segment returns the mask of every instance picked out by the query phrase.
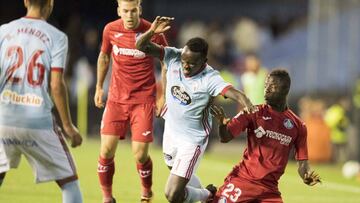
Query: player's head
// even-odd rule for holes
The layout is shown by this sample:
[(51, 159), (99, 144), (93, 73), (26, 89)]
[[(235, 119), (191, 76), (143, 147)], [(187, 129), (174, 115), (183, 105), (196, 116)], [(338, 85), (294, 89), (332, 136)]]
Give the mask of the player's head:
[(265, 84), (264, 95), (266, 103), (272, 105), (281, 104), (285, 103), (290, 89), (291, 81), (288, 71), (284, 69), (273, 69), (269, 74), (266, 79)]
[(181, 60), (183, 71), (185, 76), (192, 76), (196, 74), (202, 69), (206, 66), (208, 49), (208, 44), (204, 39), (197, 37), (189, 40), (186, 44), (181, 54)]
[(53, 9), (54, 1), (55, 0), (24, 0), (24, 4), (28, 11), (29, 13), (29, 10), (33, 10), (34, 11), (39, 12), (42, 18), (47, 19), (51, 14)]
[(141, 0), (117, 0), (118, 4), (118, 10), (117, 8), (118, 14), (122, 19), (124, 24), (124, 27), (127, 29), (132, 29), (130, 30), (137, 28), (140, 22), (140, 16), (142, 12), (141, 4)]

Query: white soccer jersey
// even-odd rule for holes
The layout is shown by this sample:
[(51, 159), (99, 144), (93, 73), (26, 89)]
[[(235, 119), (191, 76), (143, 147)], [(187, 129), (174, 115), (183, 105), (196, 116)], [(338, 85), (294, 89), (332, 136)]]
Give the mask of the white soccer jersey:
[(186, 141), (192, 143), (201, 144), (205, 143), (211, 130), (212, 124), (212, 120), (210, 115), (208, 106), (209, 102), (213, 97), (217, 96), (230, 86), (230, 84), (225, 82), (218, 72), (208, 65), (199, 73), (191, 77), (185, 77), (183, 73), (181, 61), (181, 55), (182, 49), (178, 49), (171, 47), (164, 47), (164, 58), (163, 60), (166, 65), (167, 69), (166, 100), (166, 112), (164, 116), (166, 120), (165, 125), (166, 130), (175, 136), (180, 136)]
[(64, 71), (68, 46), (67, 41), (67, 37), (65, 34), (43, 20), (24, 17), (13, 21), (0, 27), (0, 125), (18, 127), (40, 129), (47, 129), (52, 128), (52, 118), (51, 111), (53, 104), (49, 94), (49, 80), (51, 71)]

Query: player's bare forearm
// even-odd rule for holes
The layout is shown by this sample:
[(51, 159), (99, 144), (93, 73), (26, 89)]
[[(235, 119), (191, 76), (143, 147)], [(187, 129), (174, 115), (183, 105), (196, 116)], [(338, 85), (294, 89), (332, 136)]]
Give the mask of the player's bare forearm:
[(297, 162), (298, 164), (298, 173), (303, 180), (305, 176), (305, 172), (306, 174), (309, 170), (310, 172), (310, 168), (308, 163), (307, 160), (302, 160)]
[(96, 88), (100, 87), (102, 90), (103, 86), (107, 72), (108, 72), (110, 61), (110, 55), (106, 53), (102, 52), (101, 51), (98, 57), (97, 64), (97, 79)]
[(212, 115), (215, 117), (218, 122), (219, 127), (218, 128), (218, 133), (220, 140), (220, 142), (225, 143), (226, 143), (233, 139), (233, 137), (229, 131), (227, 129), (227, 125), (230, 120), (231, 119), (226, 118), (226, 116), (222, 107), (212, 103), (210, 106), (210, 110)]
[(298, 172), (301, 178), (302, 178), (304, 183), (310, 186), (313, 186), (317, 184), (317, 183), (321, 183), (321, 179), (319, 175), (313, 171), (310, 170), (310, 167), (307, 160), (301, 160), (303, 161), (298, 161)]
[(253, 112), (255, 110), (253, 105), (248, 98), (244, 93), (232, 87), (231, 87), (226, 91), (224, 96), (233, 100), (237, 102), (241, 105), (241, 109), (245, 109), (251, 111), (249, 112)]
[(63, 73), (53, 72), (51, 74), (51, 95), (52, 95), (55, 106), (59, 114), (62, 124), (64, 128), (71, 126), (72, 124), (69, 107), (67, 90), (66, 89), (65, 82), (63, 78)]
[(151, 39), (154, 35), (155, 34), (153, 30), (150, 29), (144, 33), (137, 39), (136, 44), (136, 48), (141, 51), (145, 53), (153, 56), (159, 58), (161, 53), (161, 47), (158, 45), (150, 41)]
[(51, 92), (55, 106), (57, 110), (61, 120), (63, 128), (67, 137), (69, 137), (71, 142), (71, 146), (74, 147), (80, 146), (82, 142), (82, 138), (78, 130), (73, 124), (71, 118), (69, 107), (68, 96), (66, 87), (62, 72), (51, 72), (51, 80), (50, 84), (51, 88)]
[(226, 143), (232, 140), (233, 138), (233, 137), (227, 129), (227, 125), (224, 125), (219, 123), (219, 131), (218, 135), (219, 133), (220, 142), (225, 143)]

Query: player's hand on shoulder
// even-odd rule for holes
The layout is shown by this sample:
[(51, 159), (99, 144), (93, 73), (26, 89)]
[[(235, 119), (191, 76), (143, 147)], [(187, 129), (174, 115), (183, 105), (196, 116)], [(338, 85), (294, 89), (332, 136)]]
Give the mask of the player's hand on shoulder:
[(303, 178), (304, 183), (310, 186), (313, 186), (317, 184), (317, 183), (321, 183), (321, 179), (319, 175), (313, 171), (309, 172), (308, 172), (304, 174), (304, 180)]
[(173, 17), (159, 16), (157, 16), (153, 22), (150, 29), (155, 33), (162, 33), (170, 29), (171, 28), (170, 24), (174, 19)]
[(105, 105), (103, 101), (104, 90), (101, 88), (100, 87), (96, 87), (96, 90), (94, 98), (94, 102), (96, 107), (100, 108), (104, 108)]
[(77, 128), (72, 124), (71, 124), (67, 126), (64, 126), (64, 130), (66, 135), (70, 140), (71, 144), (71, 148), (72, 146), (73, 148), (81, 145), (82, 143), (82, 138)]

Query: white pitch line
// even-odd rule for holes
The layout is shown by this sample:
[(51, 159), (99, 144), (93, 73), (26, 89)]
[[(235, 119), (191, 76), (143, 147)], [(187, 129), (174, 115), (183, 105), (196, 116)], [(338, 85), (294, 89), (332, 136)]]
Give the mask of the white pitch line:
[[(360, 195), (360, 187), (353, 186), (339, 183), (326, 181), (316, 187), (318, 187), (324, 189), (328, 189), (338, 191), (348, 192), (353, 193), (359, 193)], [(288, 175), (287, 174), (288, 181), (289, 179), (294, 182), (299, 182), (299, 178), (301, 177), (296, 177)]]

